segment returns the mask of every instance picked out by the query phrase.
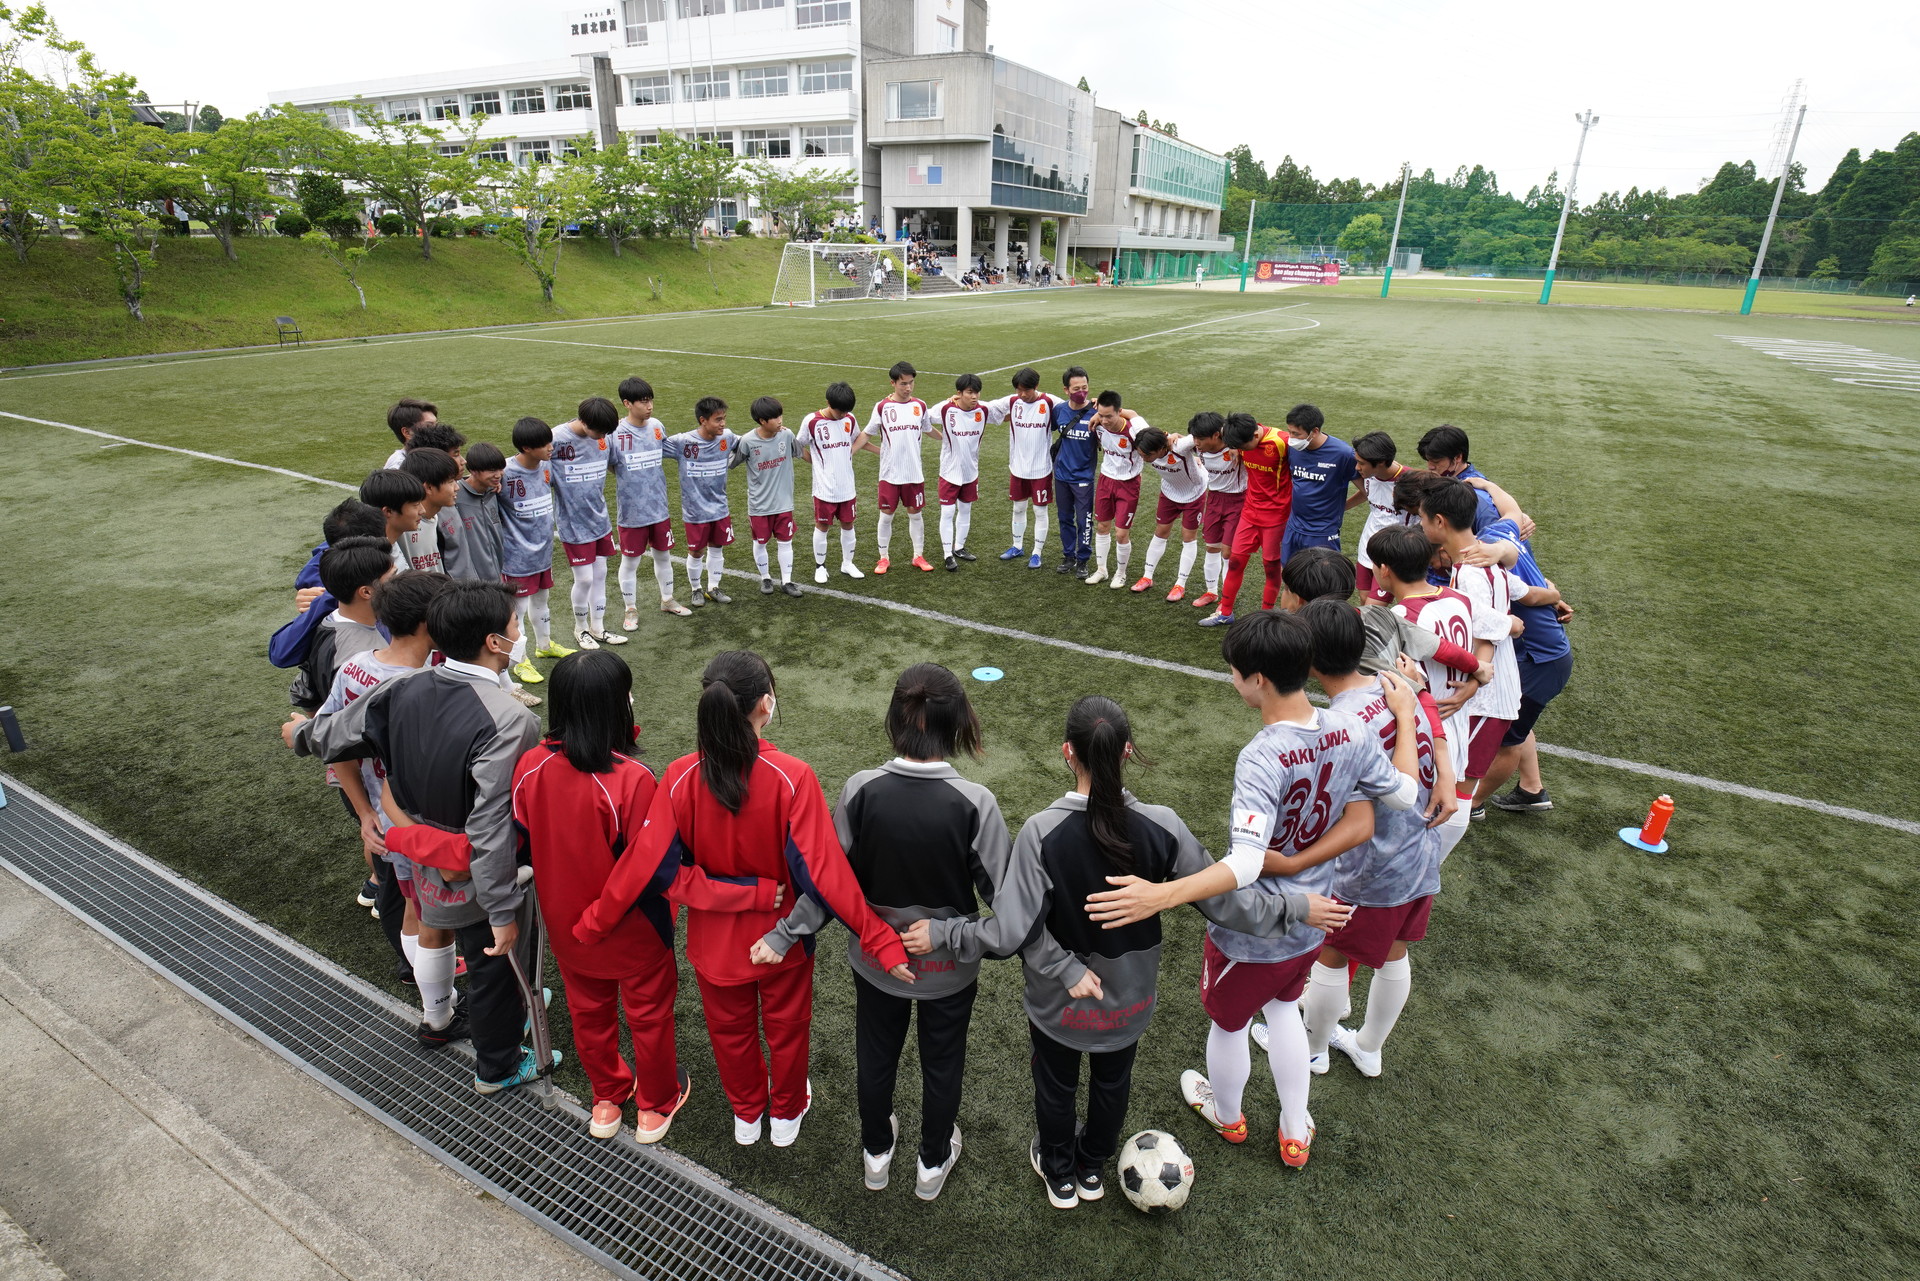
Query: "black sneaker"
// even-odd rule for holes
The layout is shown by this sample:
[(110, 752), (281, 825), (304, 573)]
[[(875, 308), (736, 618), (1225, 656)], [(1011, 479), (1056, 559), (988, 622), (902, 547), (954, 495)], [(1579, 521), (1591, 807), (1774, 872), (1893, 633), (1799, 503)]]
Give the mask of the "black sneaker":
[(1056, 1182), (1045, 1174), (1041, 1164), (1039, 1150), (1041, 1145), (1037, 1133), (1030, 1142), (1030, 1164), (1046, 1185), (1047, 1194), (1050, 1205), (1057, 1209), (1076, 1209), (1080, 1199), (1078, 1181), (1071, 1177)]
[(1529, 793), (1517, 785), (1508, 792), (1494, 796), (1490, 801), (1491, 805), (1504, 811), (1514, 812), (1549, 811), (1555, 807), (1545, 787), (1536, 793)]
[(455, 1041), (470, 1039), (469, 1023), (464, 1006), (455, 1005), (450, 1022), (443, 1028), (435, 1030), (422, 1021), (417, 1031), (419, 1044), (425, 1049), (440, 1049)]
[(797, 585), (789, 581), (782, 584), (780, 590), (785, 594), (794, 597), (798, 597), (802, 595), (802, 589)]
[(966, 562), (973, 562), (977, 560), (977, 556), (963, 546), (955, 550), (954, 557), (959, 560)]
[(1088, 575), (1090, 571), (1090, 558), (1088, 559), (1081, 559), (1076, 562), (1075, 577), (1084, 580)]
[(1062, 575), (1073, 574), (1075, 567), (1075, 562), (1071, 559), (1063, 559), (1061, 563), (1056, 567), (1056, 573)]
[(1088, 1170), (1084, 1169), (1077, 1172), (1075, 1182), (1078, 1199), (1082, 1201), (1098, 1201), (1104, 1197), (1104, 1184), (1099, 1170)]
[(1470, 808), (1470, 821), (1481, 821), (1485, 819), (1487, 815), (1486, 805), (1482, 805), (1474, 806)]
[(410, 987), (417, 986), (417, 981), (411, 965), (402, 959), (396, 963), (394, 974), (396, 981)]
[(959, 567), (959, 563), (955, 555), (949, 554), (944, 557), (943, 566), (949, 572), (957, 571)]
[(371, 876), (365, 879), (356, 896), (356, 903), (363, 908), (374, 908), (377, 901), (378, 886)]
[(762, 594), (773, 594), (776, 589), (774, 581), (771, 577), (764, 577), (761, 579), (760, 590)]

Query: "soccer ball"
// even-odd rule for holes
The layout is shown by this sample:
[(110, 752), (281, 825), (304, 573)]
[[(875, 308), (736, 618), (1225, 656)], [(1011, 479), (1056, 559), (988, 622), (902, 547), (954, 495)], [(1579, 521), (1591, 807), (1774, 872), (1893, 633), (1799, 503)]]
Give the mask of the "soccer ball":
[(1157, 1130), (1145, 1130), (1126, 1140), (1118, 1156), (1118, 1169), (1123, 1192), (1133, 1206), (1146, 1214), (1166, 1214), (1181, 1208), (1189, 1197), (1194, 1181), (1194, 1169), (1191, 1159), (1182, 1146), (1171, 1134)]

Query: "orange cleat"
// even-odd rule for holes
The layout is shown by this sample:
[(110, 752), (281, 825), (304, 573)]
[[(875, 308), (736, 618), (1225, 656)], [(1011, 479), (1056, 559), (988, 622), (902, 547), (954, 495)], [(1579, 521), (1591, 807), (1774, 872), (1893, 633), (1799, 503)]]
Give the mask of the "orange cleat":
[(1196, 598), (1190, 602), (1191, 606), (1198, 609), (1208, 608), (1218, 603), (1219, 598), (1217, 594), (1209, 591)]
[(1243, 1144), (1247, 1141), (1248, 1131), (1244, 1115), (1232, 1122), (1222, 1121), (1217, 1114), (1217, 1105), (1210, 1083), (1201, 1073), (1189, 1070), (1181, 1072), (1180, 1085), (1183, 1100), (1228, 1143)]
[(889, 571), (890, 563), (888, 558), (883, 557), (876, 563), (873, 573), (877, 575), (884, 575)]
[(1173, 587), (1165, 598), (1168, 603), (1176, 603), (1181, 601), (1185, 598), (1186, 589), (1182, 583)]
[(1150, 577), (1143, 576), (1131, 585), (1130, 591), (1137, 594), (1142, 593), (1150, 589), (1152, 585), (1152, 581)]
[(911, 562), (912, 566), (925, 572), (932, 572), (934, 568), (923, 556), (916, 555)]
[(1278, 1140), (1281, 1159), (1287, 1166), (1297, 1169), (1302, 1168), (1308, 1163), (1310, 1146), (1317, 1132), (1309, 1114), (1308, 1121), (1308, 1132), (1305, 1140), (1296, 1140), (1288, 1138), (1283, 1132), (1278, 1132)]

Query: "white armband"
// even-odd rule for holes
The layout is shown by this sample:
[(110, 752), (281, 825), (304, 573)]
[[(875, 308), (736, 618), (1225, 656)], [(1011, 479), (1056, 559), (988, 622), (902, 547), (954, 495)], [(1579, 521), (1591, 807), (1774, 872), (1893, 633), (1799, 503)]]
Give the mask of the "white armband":
[(1385, 808), (1395, 811), (1404, 811), (1412, 808), (1416, 802), (1418, 793), (1417, 782), (1414, 777), (1404, 773), (1398, 773), (1399, 784), (1393, 792), (1377, 798)]
[(1267, 848), (1264, 844), (1234, 841), (1227, 855), (1220, 861), (1233, 871), (1236, 881), (1236, 888), (1245, 888), (1262, 875)]

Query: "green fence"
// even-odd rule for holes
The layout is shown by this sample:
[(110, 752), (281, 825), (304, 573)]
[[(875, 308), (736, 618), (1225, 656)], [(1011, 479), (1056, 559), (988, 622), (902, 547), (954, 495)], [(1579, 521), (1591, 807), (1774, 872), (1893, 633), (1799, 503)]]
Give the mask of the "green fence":
[(1113, 283), (1118, 285), (1143, 286), (1179, 283), (1194, 284), (1197, 269), (1204, 268), (1206, 278), (1217, 280), (1227, 276), (1239, 277), (1240, 261), (1238, 255), (1209, 252), (1176, 252), (1164, 250), (1121, 251), (1115, 260)]

